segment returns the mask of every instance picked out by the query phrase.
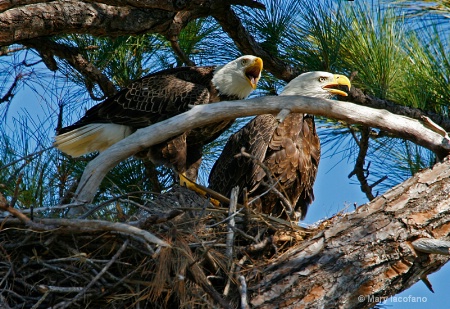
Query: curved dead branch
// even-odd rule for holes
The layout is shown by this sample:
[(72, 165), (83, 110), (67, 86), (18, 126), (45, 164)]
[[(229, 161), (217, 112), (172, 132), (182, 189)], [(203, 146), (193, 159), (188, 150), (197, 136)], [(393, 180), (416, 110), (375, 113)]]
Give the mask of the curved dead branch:
[(276, 113), (283, 109), (288, 109), (293, 112), (314, 114), (344, 121), (348, 123), (365, 125), (378, 128), (393, 133), (398, 136), (412, 141), (435, 152), (440, 159), (444, 157), (450, 153), (450, 140), (426, 126), (419, 121), (402, 116), (395, 115), (384, 110), (374, 109), (345, 102), (297, 96), (280, 96), (278, 97), (262, 97), (253, 99), (198, 106), (187, 112), (151, 126), (140, 130), (109, 148), (89, 163), (83, 175), (75, 195), (75, 201), (82, 203), (89, 203), (94, 197), (98, 187), (106, 173), (120, 162), (138, 152), (152, 145), (162, 142), (187, 130), (222, 120), (259, 114)]

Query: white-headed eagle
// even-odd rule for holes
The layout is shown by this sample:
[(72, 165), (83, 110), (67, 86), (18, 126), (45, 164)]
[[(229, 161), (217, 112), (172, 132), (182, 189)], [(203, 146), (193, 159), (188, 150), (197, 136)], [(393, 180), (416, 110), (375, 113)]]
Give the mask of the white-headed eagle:
[[(305, 114), (291, 113), (281, 123), (271, 114), (260, 115), (256, 117), (240, 130), (229, 138), (221, 154), (211, 171), (209, 179), (209, 188), (229, 197), (232, 188), (238, 186), (242, 189), (247, 187), (249, 200), (257, 198), (251, 207), (263, 213), (286, 218), (304, 219), (308, 208), (314, 199), (313, 186), (316, 177), (320, 156), (320, 142), (316, 130), (313, 116)], [(288, 83), (280, 95), (301, 95), (322, 98), (329, 98), (335, 95), (347, 96), (346, 92), (338, 89), (340, 85), (351, 86), (349, 79), (345, 76), (316, 71), (302, 74)], [(269, 190), (268, 186), (262, 183), (271, 184), (261, 164), (256, 163), (255, 159), (267, 167), (275, 184), (275, 188), (286, 197), (292, 207), (291, 214), (288, 214), (287, 207), (276, 193)], [(254, 159), (236, 155), (240, 153), (242, 146)]]
[[(89, 109), (83, 117), (73, 125), (60, 129), (53, 145), (70, 156), (77, 157), (96, 151), (102, 151), (141, 128), (146, 127), (169, 118), (186, 111), (193, 105), (207, 104), (230, 100), (245, 99), (256, 87), (261, 75), (263, 63), (260, 58), (251, 55), (247, 55), (238, 58), (222, 66), (188, 67), (180, 67), (161, 71), (151, 74), (133, 82), (115, 95)], [(191, 130), (155, 146), (139, 154), (148, 156), (155, 164), (164, 164), (187, 176), (195, 182), (202, 156), (202, 149), (204, 145), (214, 140), (225, 130), (231, 126), (233, 119)]]

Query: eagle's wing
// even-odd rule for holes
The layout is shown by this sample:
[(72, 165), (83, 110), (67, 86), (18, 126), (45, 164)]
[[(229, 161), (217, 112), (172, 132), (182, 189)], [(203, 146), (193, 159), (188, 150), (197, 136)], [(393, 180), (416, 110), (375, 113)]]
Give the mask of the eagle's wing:
[(208, 88), (215, 67), (183, 67), (166, 70), (149, 75), (134, 82), (114, 96), (93, 107), (86, 112), (85, 116), (73, 125), (62, 129), (59, 133), (64, 133), (91, 123), (112, 123), (124, 125), (134, 128), (141, 128), (166, 119), (188, 110), (190, 105), (195, 105), (208, 103), (210, 99), (210, 94)]
[(265, 176), (264, 172), (259, 165), (252, 160), (241, 156), (236, 158), (235, 156), (241, 152), (241, 148), (244, 147), (246, 152), (252, 155), (258, 161), (263, 162), (269, 142), (278, 123), (277, 119), (272, 115), (267, 114), (256, 117), (240, 130), (229, 138), (219, 158), (216, 162), (211, 171), (209, 179), (209, 184), (210, 188), (223, 194), (229, 196), (232, 188), (237, 185), (242, 190), (245, 186), (249, 191), (254, 191), (260, 184), (260, 180)]
[[(278, 125), (270, 141), (266, 157), (264, 163), (273, 174), (274, 179), (279, 183), (278, 188), (287, 196), (294, 207), (294, 210), (301, 212), (302, 219), (306, 214), (307, 209), (314, 199), (313, 186), (320, 158), (320, 142), (315, 127), (313, 116), (294, 113), (287, 116), (283, 122)], [(266, 200), (263, 206), (264, 212), (280, 214), (281, 209), (274, 209), (281, 202), (277, 199), (270, 202)]]

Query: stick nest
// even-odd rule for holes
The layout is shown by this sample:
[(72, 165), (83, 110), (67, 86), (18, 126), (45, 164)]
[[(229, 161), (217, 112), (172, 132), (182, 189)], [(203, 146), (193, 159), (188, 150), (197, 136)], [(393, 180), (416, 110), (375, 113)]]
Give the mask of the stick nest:
[(213, 207), (209, 201), (182, 187), (176, 187), (152, 201), (148, 211), (141, 211), (123, 223), (110, 221), (37, 218), (28, 221), (5, 215), (0, 226), (0, 308), (208, 308), (215, 307), (236, 308), (253, 295), (252, 286), (263, 277), (262, 270), (276, 258), (306, 238), (312, 237), (320, 228), (310, 231), (301, 228), (295, 224), (255, 213), (244, 207), (231, 212), (229, 207)]

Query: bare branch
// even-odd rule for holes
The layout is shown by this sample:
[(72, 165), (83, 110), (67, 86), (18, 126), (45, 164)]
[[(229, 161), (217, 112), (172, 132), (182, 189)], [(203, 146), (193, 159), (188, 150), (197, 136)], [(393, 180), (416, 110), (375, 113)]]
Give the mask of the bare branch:
[(446, 131), (450, 131), (450, 119), (446, 116), (434, 113), (430, 111), (424, 111), (417, 108), (410, 107), (402, 105), (386, 100), (381, 99), (365, 94), (363, 90), (355, 87), (351, 87), (348, 97), (342, 98), (342, 100), (351, 102), (356, 104), (374, 108), (377, 109), (383, 109), (395, 114), (404, 116), (419, 120), (423, 120), (423, 117), (427, 117), (433, 121), (436, 124), (442, 127)]
[[(171, 247), (168, 243), (160, 239), (149, 232), (128, 224), (116, 222), (112, 222), (101, 220), (90, 220), (68, 219), (36, 219), (34, 222), (22, 214), (25, 218), (19, 218), (20, 221), (34, 230), (41, 231), (45, 231), (58, 229), (59, 232), (80, 231), (105, 231), (122, 233), (139, 239), (148, 244), (154, 244), (165, 247)], [(17, 209), (15, 212), (11, 212), (11, 208), (5, 209), (0, 194), (0, 209), (8, 211), (17, 217)], [(14, 220), (12, 219), (8, 219), (7, 222)]]
[(369, 148), (369, 144), (370, 132), (371, 128), (365, 126), (361, 128), (361, 136), (359, 140), (358, 139), (352, 128), (350, 128), (353, 137), (358, 145), (359, 149), (358, 155), (355, 164), (354, 170), (349, 174), (349, 178), (354, 175), (356, 175), (359, 182), (361, 186), (360, 187), (362, 192), (365, 193), (369, 201), (373, 200), (375, 197), (372, 192), (372, 187), (368, 184), (364, 166), (365, 166), (365, 159)]
[(306, 113), (323, 116), (344, 121), (348, 123), (361, 124), (391, 132), (400, 137), (410, 140), (435, 152), (439, 158), (443, 158), (450, 153), (450, 141), (425, 126), (420, 121), (396, 115), (384, 110), (374, 109), (345, 102), (298, 96), (287, 96), (271, 97), (259, 98), (214, 104), (196, 106), (189, 111), (146, 128), (141, 129), (103, 152), (89, 163), (83, 174), (75, 195), (75, 200), (84, 203), (89, 203), (94, 197), (98, 187), (106, 173), (124, 159), (152, 145), (162, 142), (187, 130), (223, 120), (259, 114), (275, 114), (284, 108), (296, 113)]
[(179, 44), (178, 40), (173, 39), (169, 39), (170, 43), (173, 50), (178, 57), (185, 65), (190, 66), (195, 66), (195, 64), (184, 52), (181, 48)]
[(187, 13), (193, 18), (209, 16), (213, 11), (217, 11), (224, 7), (233, 4), (261, 8), (265, 6), (256, 1), (246, 0), (204, 0), (190, 1), (176, 5), (179, 1), (130, 1), (126, 0), (106, 1), (80, 1), (76, 0), (54, 1), (46, 1), (20, 0), (7, 4), (0, 4), (0, 46), (6, 46), (24, 40), (33, 39), (46, 36), (83, 33), (99, 36), (105, 35), (112, 36), (146, 33), (158, 33), (163, 34), (174, 25), (174, 30), (177, 26), (177, 13)]
[(238, 278), (240, 284), (239, 286), (239, 290), (241, 297), (241, 309), (248, 309), (249, 307), (248, 303), (247, 288), (247, 284), (244, 276), (240, 275)]
[(14, 94), (15, 93), (13, 93), (17, 86), (19, 81), (23, 78), (23, 75), (21, 74), (17, 74), (15, 77), (13, 82), (6, 93), (0, 98), (0, 103), (8, 102), (13, 98)]
[(52, 58), (54, 55), (60, 58), (68, 61), (68, 63), (84, 76), (89, 79), (98, 84), (100, 88), (106, 96), (113, 96), (117, 91), (114, 85), (106, 75), (105, 75), (97, 68), (85, 59), (79, 52), (77, 48), (67, 46), (63, 44), (57, 43), (47, 38), (36, 38), (38, 39), (28, 40), (23, 42), (24, 45), (31, 47), (39, 51), (42, 56), (46, 55), (47, 58)]
[(229, 213), (228, 214), (230, 218), (228, 222), (227, 230), (226, 247), (226, 256), (231, 260), (232, 260), (234, 253), (234, 248), (235, 230), (234, 232), (235, 224), (235, 216), (237, 205), (238, 196), (239, 192), (239, 189), (240, 188), (236, 187), (232, 189), (231, 193), (229, 209)]

